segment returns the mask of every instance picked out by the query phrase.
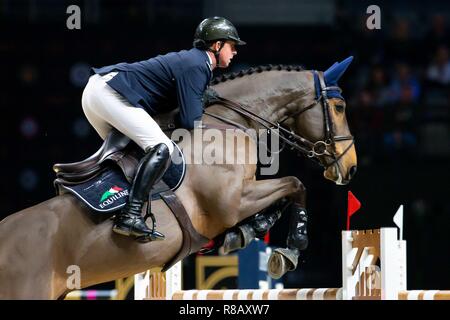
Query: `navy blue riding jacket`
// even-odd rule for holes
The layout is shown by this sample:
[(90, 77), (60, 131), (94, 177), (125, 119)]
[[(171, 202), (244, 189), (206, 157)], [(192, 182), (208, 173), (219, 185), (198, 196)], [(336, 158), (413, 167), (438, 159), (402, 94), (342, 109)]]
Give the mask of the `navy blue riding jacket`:
[(106, 83), (124, 97), (131, 105), (144, 109), (151, 115), (168, 112), (176, 107), (180, 109), (179, 117), (180, 125), (185, 128), (190, 129), (194, 128), (194, 121), (201, 119), (203, 112), (203, 94), (212, 78), (212, 69), (206, 52), (192, 47), (192, 49), (173, 52), (135, 63), (121, 63), (100, 68), (92, 68), (91, 72), (103, 75), (117, 70), (117, 75)]

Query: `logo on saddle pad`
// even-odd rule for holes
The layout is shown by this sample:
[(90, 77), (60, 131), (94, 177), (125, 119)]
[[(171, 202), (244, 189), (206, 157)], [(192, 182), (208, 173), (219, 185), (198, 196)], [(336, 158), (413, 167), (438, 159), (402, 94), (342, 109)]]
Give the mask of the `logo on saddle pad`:
[(107, 191), (103, 193), (100, 200), (99, 207), (102, 209), (109, 206), (115, 202), (117, 200), (125, 196), (129, 196), (128, 189), (124, 189), (117, 186), (113, 186)]

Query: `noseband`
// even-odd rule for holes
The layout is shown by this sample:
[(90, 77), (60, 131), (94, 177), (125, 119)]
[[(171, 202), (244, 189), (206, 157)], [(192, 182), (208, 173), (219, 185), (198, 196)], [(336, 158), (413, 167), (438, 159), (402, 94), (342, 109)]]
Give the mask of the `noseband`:
[[(350, 135), (346, 136), (337, 136), (334, 134), (333, 123), (330, 114), (330, 106), (328, 100), (327, 92), (332, 90), (341, 92), (340, 88), (336, 86), (331, 86), (327, 87), (323, 78), (323, 73), (314, 71), (314, 77), (318, 79), (320, 83), (320, 93), (313, 103), (275, 123), (268, 120), (243, 107), (244, 105), (219, 96), (214, 97), (218, 103), (229, 109), (233, 110), (246, 118), (256, 122), (268, 130), (268, 134), (276, 133), (283, 142), (300, 153), (317, 162), (326, 169), (331, 166), (337, 164), (340, 159), (347, 153), (354, 143), (354, 137)], [(287, 120), (293, 118), (314, 107), (320, 102), (323, 110), (324, 126), (324, 135), (322, 140), (313, 142), (293, 132), (291, 129), (284, 127), (283, 123)], [(233, 125), (245, 131), (247, 127), (225, 118), (208, 112), (204, 113), (208, 115), (222, 121)], [(335, 151), (335, 146), (336, 142), (350, 140), (351, 142), (347, 148), (341, 154), (337, 155)], [(321, 157), (331, 158), (331, 161), (321, 161)]]

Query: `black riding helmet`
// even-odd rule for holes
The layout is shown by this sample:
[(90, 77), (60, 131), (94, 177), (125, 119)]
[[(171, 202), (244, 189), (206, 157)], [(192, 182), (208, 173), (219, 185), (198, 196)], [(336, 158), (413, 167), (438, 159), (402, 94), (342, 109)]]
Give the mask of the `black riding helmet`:
[[(215, 56), (217, 61), (219, 61), (218, 57), (221, 50), (227, 40), (231, 40), (237, 45), (244, 45), (247, 43), (240, 39), (236, 29), (232, 23), (226, 19), (222, 17), (212, 17), (203, 20), (198, 26), (195, 32), (193, 44), (195, 48), (206, 50), (213, 52)], [(216, 51), (209, 48), (210, 44), (216, 41), (223, 41), (221, 47)]]

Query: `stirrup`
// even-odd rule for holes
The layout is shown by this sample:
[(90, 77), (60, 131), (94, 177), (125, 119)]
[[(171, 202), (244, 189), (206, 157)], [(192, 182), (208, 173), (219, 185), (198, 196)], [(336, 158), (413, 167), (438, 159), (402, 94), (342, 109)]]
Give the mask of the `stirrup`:
[(151, 233), (147, 235), (136, 237), (135, 240), (141, 243), (146, 243), (152, 241), (158, 241), (165, 240), (165, 236), (161, 233), (155, 230), (153, 230), (152, 233)]
[(149, 194), (149, 199), (147, 204), (146, 213), (144, 217), (143, 216), (144, 224), (150, 216), (152, 221), (152, 225), (151, 232), (149, 235), (142, 236), (136, 238), (137, 241), (145, 243), (146, 242), (158, 240), (164, 240), (165, 236), (161, 233), (155, 230), (156, 228), (156, 219), (154, 215), (151, 211), (151, 194)]

